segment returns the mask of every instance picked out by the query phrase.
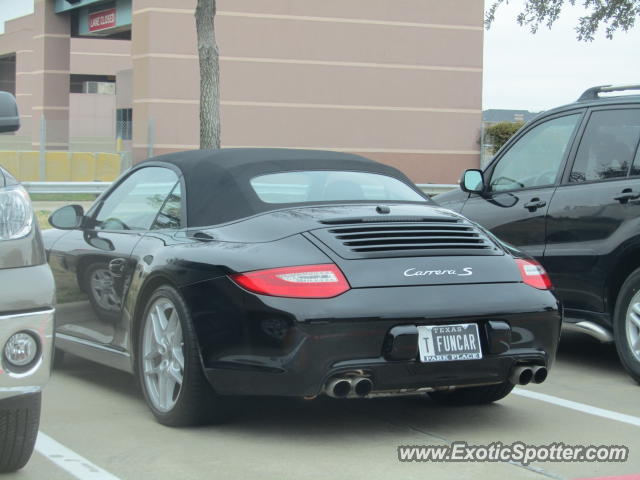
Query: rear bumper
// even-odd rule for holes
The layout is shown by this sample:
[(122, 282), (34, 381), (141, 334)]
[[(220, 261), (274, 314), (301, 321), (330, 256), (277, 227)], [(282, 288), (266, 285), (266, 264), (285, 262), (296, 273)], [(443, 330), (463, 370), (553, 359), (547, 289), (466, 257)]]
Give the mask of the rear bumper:
[(323, 372), (318, 371), (309, 373), (291, 368), (279, 373), (246, 369), (242, 370), (223, 368), (206, 368), (205, 374), (217, 392), (224, 395), (265, 395), (313, 397), (322, 393), (325, 386), (331, 379), (344, 376), (363, 376), (369, 378), (373, 385), (372, 394), (389, 392), (398, 393), (432, 389), (470, 386), (501, 383), (507, 380), (515, 364), (549, 366), (548, 356), (543, 353), (531, 351), (520, 354), (502, 355), (474, 361), (444, 362), (436, 364), (426, 364), (416, 361), (394, 362), (379, 358), (344, 362), (338, 365), (333, 365)]
[[(52, 359), (54, 309), (48, 308), (31, 312), (17, 313), (0, 315), (0, 400), (20, 395), (39, 392), (49, 379)], [(39, 341), (39, 355), (34, 364), (24, 371), (13, 371), (4, 358), (3, 350), (8, 339), (14, 334), (23, 331), (30, 333)]]
[[(334, 299), (310, 300), (258, 296), (244, 291), (226, 279), (217, 279), (184, 292), (190, 305), (198, 305), (192, 314), (199, 337), (205, 373), (216, 391), (222, 394), (309, 396), (320, 394), (328, 379), (339, 374), (361, 371), (373, 381), (373, 391), (457, 386), (504, 382), (516, 363), (543, 365), (550, 368), (554, 361), (562, 322), (561, 308), (552, 292), (537, 290), (520, 283), (354, 289)], [(385, 357), (385, 340), (391, 328), (403, 325), (455, 324), (478, 323), (483, 344), (483, 359), (425, 364), (416, 359), (397, 361)], [(485, 325), (490, 321), (506, 322), (510, 327), (512, 338), (506, 350), (500, 353), (488, 352)], [(211, 295), (212, 291), (224, 292), (222, 295)]]

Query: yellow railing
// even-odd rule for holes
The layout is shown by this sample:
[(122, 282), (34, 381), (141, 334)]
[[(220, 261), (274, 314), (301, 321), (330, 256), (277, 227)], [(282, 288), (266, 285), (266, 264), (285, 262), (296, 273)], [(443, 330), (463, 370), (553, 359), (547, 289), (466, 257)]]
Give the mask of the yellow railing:
[(21, 181), (50, 181), (54, 182), (75, 181), (83, 182), (98, 181), (113, 181), (119, 176), (121, 169), (121, 155), (114, 153), (72, 152), (58, 151), (50, 151), (45, 153), (45, 178), (40, 178), (40, 151), (0, 151), (0, 164), (15, 177)]

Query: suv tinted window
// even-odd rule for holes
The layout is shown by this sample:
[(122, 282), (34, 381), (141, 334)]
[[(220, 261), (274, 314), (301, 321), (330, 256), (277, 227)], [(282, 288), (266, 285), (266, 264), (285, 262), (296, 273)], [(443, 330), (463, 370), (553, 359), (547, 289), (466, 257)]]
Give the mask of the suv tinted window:
[(570, 182), (594, 181), (627, 176), (635, 155), (640, 137), (640, 109), (612, 110), (596, 111), (591, 114), (588, 124), (583, 135), (569, 179)]
[(178, 181), (177, 175), (170, 169), (158, 167), (147, 167), (136, 171), (124, 180), (104, 201), (96, 217), (95, 228), (103, 230), (146, 230), (150, 228), (167, 197)]
[(572, 114), (547, 121), (536, 126), (530, 130), (513, 145), (502, 157), (494, 169), (490, 183), (490, 190), (495, 191), (501, 191), (550, 185), (554, 183), (576, 126), (582, 114)]

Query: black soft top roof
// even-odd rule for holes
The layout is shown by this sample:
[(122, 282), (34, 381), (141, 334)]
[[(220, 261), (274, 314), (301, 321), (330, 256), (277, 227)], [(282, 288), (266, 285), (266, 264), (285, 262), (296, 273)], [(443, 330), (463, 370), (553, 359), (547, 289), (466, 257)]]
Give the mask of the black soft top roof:
[(141, 167), (161, 163), (171, 164), (179, 169), (183, 175), (186, 188), (187, 222), (188, 227), (199, 227), (219, 224), (254, 215), (266, 211), (300, 205), (301, 204), (269, 204), (261, 201), (249, 183), (256, 176), (272, 173), (305, 170), (343, 170), (376, 173), (397, 178), (421, 193), (405, 175), (395, 168), (353, 154), (316, 150), (256, 148), (251, 149), (194, 150), (169, 154), (151, 158), (138, 165)]

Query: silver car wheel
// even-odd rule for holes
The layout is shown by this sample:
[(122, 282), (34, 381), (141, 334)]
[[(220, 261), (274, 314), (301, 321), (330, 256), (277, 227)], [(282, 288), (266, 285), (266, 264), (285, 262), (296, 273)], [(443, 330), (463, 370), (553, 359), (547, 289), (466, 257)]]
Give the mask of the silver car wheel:
[(640, 361), (640, 290), (632, 298), (629, 304), (626, 315), (626, 336), (629, 348), (637, 361)]
[(99, 268), (93, 271), (90, 278), (90, 284), (91, 292), (95, 301), (100, 308), (110, 311), (114, 311), (119, 309), (119, 300), (115, 290), (112, 276), (108, 270)]
[(156, 299), (148, 310), (144, 325), (141, 358), (145, 389), (152, 406), (159, 411), (165, 413), (171, 410), (176, 404), (182, 387), (184, 376), (184, 349), (183, 336), (179, 313), (172, 301), (165, 297), (161, 297)]

